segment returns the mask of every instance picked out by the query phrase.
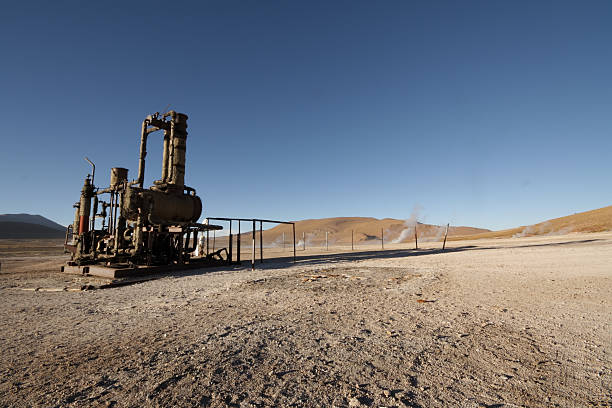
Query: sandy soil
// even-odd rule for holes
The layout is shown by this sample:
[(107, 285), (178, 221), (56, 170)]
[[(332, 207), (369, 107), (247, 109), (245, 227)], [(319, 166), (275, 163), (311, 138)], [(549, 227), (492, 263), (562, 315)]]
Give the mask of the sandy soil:
[(0, 406), (329, 406), (490, 407), (609, 406), (612, 402), (612, 332), (612, 233), (603, 233), (500, 240), (453, 242), (449, 251), (392, 248), (384, 252), (359, 252), (308, 256), (295, 264), (281, 260), (257, 265), (260, 269), (239, 268), (192, 271), (129, 286), (82, 292), (52, 292), (22, 289), (64, 287), (73, 279), (47, 271), (62, 260), (50, 252), (18, 261), (7, 248), (1, 254), (4, 273), (0, 274)]

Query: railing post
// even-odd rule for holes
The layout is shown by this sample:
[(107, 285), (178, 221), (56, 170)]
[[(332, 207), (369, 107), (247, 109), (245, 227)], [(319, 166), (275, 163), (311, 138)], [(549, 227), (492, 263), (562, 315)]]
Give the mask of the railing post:
[(260, 221), (260, 235), (259, 233), (260, 239), (260, 263), (263, 263), (263, 236), (262, 221)]
[(233, 260), (233, 250), (232, 252), (233, 246), (232, 227), (232, 222), (230, 219), (229, 224), (229, 240), (228, 245), (229, 249), (228, 260), (229, 264), (231, 264)]
[(256, 222), (254, 218), (252, 221), (252, 270), (256, 269), (255, 268), (255, 261), (256, 253), (255, 249), (256, 229)]
[(238, 220), (238, 226), (237, 245), (237, 263), (240, 264), (241, 262), (240, 256), (241, 250), (241, 235), (240, 220)]

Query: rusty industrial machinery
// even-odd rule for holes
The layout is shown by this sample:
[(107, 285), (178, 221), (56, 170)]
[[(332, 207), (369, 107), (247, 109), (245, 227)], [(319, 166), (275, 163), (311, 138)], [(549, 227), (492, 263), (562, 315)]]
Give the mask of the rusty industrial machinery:
[[(89, 272), (93, 265), (116, 269), (177, 265), (193, 265), (206, 262), (225, 262), (221, 251), (199, 257), (195, 256), (199, 233), (211, 230), (221, 230), (221, 226), (197, 223), (202, 211), (202, 202), (194, 189), (184, 185), (187, 130), (187, 115), (173, 111), (161, 114), (157, 113), (147, 116), (142, 123), (138, 175), (136, 180), (128, 181), (128, 169), (117, 167), (111, 169), (109, 186), (102, 188), (95, 185), (95, 165), (86, 158), (92, 166), (92, 173), (85, 178), (79, 201), (75, 205), (74, 223), (68, 227), (64, 249), (72, 255), (67, 267), (73, 271)], [(155, 181), (149, 189), (144, 187), (146, 150), (148, 136), (155, 131), (163, 131), (163, 151), (161, 179)]]

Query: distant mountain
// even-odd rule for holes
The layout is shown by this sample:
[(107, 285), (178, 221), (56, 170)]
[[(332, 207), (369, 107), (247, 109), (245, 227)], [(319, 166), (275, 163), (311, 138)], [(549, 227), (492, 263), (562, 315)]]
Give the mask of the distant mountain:
[(20, 222), (0, 222), (0, 239), (24, 239), (47, 238), (61, 238), (65, 236), (65, 232), (57, 229), (47, 227), (42, 225)]
[(59, 224), (40, 215), (36, 215), (26, 214), (0, 214), (0, 222), (13, 222), (34, 224), (44, 226), (53, 229), (58, 230), (65, 231), (66, 227)]
[(2, 214), (0, 217), (0, 239), (24, 239), (47, 238), (60, 238), (65, 236), (65, 227), (40, 215), (22, 214)]

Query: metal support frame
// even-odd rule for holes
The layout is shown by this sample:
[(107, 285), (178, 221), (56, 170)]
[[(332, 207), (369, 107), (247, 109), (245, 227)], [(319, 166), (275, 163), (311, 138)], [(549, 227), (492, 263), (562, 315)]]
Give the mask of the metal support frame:
[[(245, 218), (215, 217), (206, 217), (207, 223), (211, 220), (216, 221), (226, 221), (230, 223), (229, 250), (229, 259), (233, 260), (232, 254), (233, 250), (233, 239), (231, 226), (233, 221), (238, 222), (238, 236), (236, 237), (237, 263), (240, 263), (241, 223), (242, 222), (252, 222), (252, 251), (251, 264), (253, 270), (255, 268), (256, 252), (257, 221), (259, 223), (259, 236), (260, 258), (260, 263), (264, 262), (263, 253), (263, 223), (284, 224), (292, 225), (293, 239), (293, 263), (297, 262), (296, 251), (296, 241), (295, 222), (263, 219)], [(213, 252), (214, 250), (215, 240), (214, 229), (213, 232)], [(207, 244), (207, 252), (208, 250), (208, 242)]]

